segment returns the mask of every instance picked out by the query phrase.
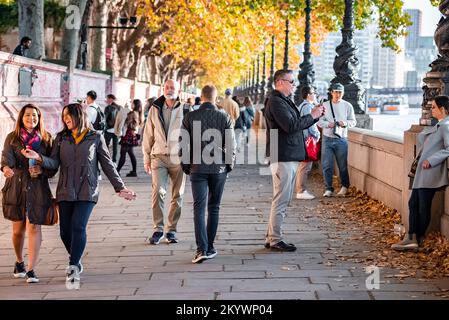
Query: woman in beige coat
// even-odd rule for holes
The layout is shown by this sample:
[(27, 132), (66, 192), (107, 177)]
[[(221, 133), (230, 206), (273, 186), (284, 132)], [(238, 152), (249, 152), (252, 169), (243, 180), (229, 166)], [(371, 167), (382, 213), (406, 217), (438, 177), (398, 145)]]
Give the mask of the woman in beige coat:
[(418, 143), (418, 155), (421, 155), (417, 166), (412, 188), (412, 193), (409, 202), (409, 230), (402, 241), (392, 245), (392, 249), (400, 251), (411, 250), (416, 251), (423, 240), (431, 218), (431, 204), (436, 191), (442, 187), (449, 185), (448, 173), (446, 161), (449, 156), (449, 97), (445, 96), (438, 96), (432, 102), (431, 112), (433, 117), (440, 121), (434, 126), (423, 130), (417, 137)]

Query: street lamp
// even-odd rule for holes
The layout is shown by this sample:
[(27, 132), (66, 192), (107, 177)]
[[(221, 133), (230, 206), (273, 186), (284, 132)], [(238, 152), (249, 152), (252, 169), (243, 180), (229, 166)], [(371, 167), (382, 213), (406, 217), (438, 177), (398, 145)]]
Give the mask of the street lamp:
[(299, 85), (296, 90), (294, 100), (298, 106), (303, 100), (302, 95), (302, 88), (309, 86), (313, 86), (315, 79), (315, 72), (313, 69), (313, 65), (311, 61), (311, 52), (310, 48), (311, 42), (310, 32), (311, 24), (311, 0), (306, 0), (306, 6), (305, 10), (306, 16), (305, 35), (304, 52), (304, 57), (303, 61), (300, 65), (300, 70), (298, 74)]
[(268, 80), (267, 87), (267, 96), (270, 95), (273, 90), (274, 75), (275, 63), (275, 37), (276, 36), (272, 35), (271, 44), (271, 57), (270, 72), (270, 76)]

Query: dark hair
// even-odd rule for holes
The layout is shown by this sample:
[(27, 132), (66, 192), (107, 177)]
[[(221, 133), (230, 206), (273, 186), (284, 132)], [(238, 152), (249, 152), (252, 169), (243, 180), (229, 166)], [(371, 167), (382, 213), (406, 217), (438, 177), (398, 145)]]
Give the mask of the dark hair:
[(195, 97), (195, 105), (200, 105), (201, 103), (201, 97)]
[(116, 100), (116, 99), (115, 95), (111, 94), (108, 94), (107, 97), (108, 98), (115, 100)]
[(273, 77), (274, 81), (275, 82), (276, 82), (282, 79), (285, 75), (289, 74), (293, 74), (293, 71), (289, 69), (281, 69), (276, 71)]
[(15, 127), (13, 136), (13, 140), (19, 141), (20, 137), (20, 132), (21, 128), (24, 128), (23, 121), (23, 119), (26, 109), (30, 108), (36, 110), (37, 113), (39, 118), (38, 123), (35, 129), (38, 133), (40, 136), (42, 140), (47, 146), (51, 146), (51, 137), (49, 133), (45, 130), (44, 125), (43, 117), (41, 112), (39, 108), (34, 104), (25, 104), (21, 109), (18, 115)]
[(304, 100), (308, 98), (307, 97), (312, 91), (312, 87), (308, 86), (306, 86), (301, 89), (301, 95)]
[(434, 98), (434, 100), (437, 106), (440, 108), (444, 107), (447, 113), (448, 112), (449, 114), (449, 97), (447, 96), (445, 96), (441, 95), (443, 96), (438, 96)]
[(20, 44), (22, 45), (26, 43), (27, 42), (32, 40), (30, 37), (26, 36), (25, 36), (21, 39)]
[(77, 103), (73, 103), (68, 105), (67, 105), (63, 108), (62, 113), (62, 120), (64, 127), (62, 131), (63, 132), (70, 132), (70, 131), (64, 121), (64, 111), (67, 109), (70, 116), (71, 116), (72, 120), (74, 123), (74, 127), (78, 129), (78, 133), (82, 133), (85, 129), (89, 129), (91, 128), (91, 124), (86, 113), (85, 112), (81, 104)]
[(249, 96), (245, 96), (243, 104), (245, 106), (250, 106), (252, 105), (252, 101), (250, 97)]
[(95, 91), (92, 90), (86, 93), (88, 94), (85, 94), (94, 100), (98, 99), (97, 98), (97, 95)]
[(139, 125), (143, 123), (144, 119), (142, 104), (141, 100), (139, 99), (134, 99), (133, 102), (133, 111), (138, 113), (139, 123)]
[(216, 97), (217, 93), (217, 90), (215, 86), (213, 85), (207, 85), (202, 88), (201, 92), (202, 98), (203, 96), (206, 100), (211, 101), (213, 98), (215, 94)]

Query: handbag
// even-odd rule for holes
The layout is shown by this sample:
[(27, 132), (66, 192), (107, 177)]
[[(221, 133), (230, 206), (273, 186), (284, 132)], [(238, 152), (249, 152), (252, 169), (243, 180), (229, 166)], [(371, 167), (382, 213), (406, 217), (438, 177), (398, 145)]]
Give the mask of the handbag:
[(308, 157), (305, 161), (306, 162), (311, 162), (316, 161), (320, 159), (320, 142), (315, 140), (313, 136), (308, 136), (305, 141), (306, 149)]
[(341, 138), (343, 138), (344, 134), (344, 132), (345, 128), (340, 126), (336, 120), (334, 111), (333, 109), (332, 100), (329, 100), (330, 105), (333, 117), (334, 123), (333, 133), (336, 137)]
[(55, 198), (52, 198), (51, 200), (51, 204), (47, 211), (44, 223), (42, 224), (45, 225), (49, 225), (49, 226), (57, 224), (59, 221), (59, 206)]
[(408, 174), (408, 178), (409, 177), (413, 179), (415, 176), (419, 161), (421, 156), (421, 151), (415, 158), (412, 163), (411, 166), (410, 170)]

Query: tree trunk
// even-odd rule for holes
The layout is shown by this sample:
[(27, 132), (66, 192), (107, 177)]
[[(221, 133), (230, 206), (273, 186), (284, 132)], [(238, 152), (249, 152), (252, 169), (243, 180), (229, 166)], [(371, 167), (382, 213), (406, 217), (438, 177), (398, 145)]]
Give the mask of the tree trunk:
[(19, 0), (18, 3), (19, 30), (20, 38), (27, 36), (33, 40), (27, 57), (38, 59), (45, 58), (44, 31), (44, 0)]
[[(92, 69), (101, 70), (106, 70), (106, 53), (107, 37), (107, 33), (106, 29), (94, 29), (91, 31), (95, 34), (93, 35), (92, 62)], [(108, 21), (108, 14), (109, 8), (105, 0), (95, 0), (93, 8), (94, 20), (94, 25), (99, 26), (106, 26)]]
[(64, 35), (62, 40), (61, 51), (61, 60), (72, 61), (73, 65), (77, 64), (76, 63), (80, 41), (79, 36), (79, 31), (81, 27), (81, 20), (84, 14), (85, 9), (87, 0), (70, 0), (69, 5), (66, 11), (66, 16), (64, 20)]

